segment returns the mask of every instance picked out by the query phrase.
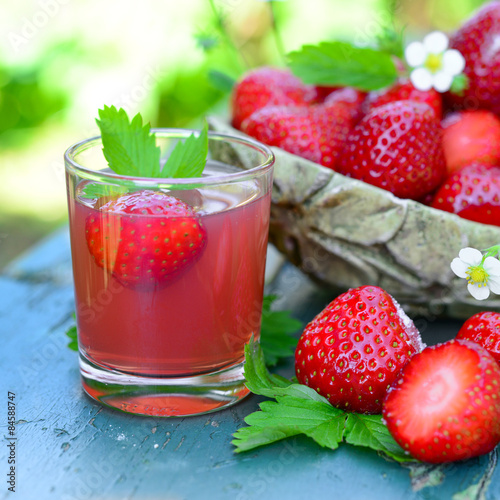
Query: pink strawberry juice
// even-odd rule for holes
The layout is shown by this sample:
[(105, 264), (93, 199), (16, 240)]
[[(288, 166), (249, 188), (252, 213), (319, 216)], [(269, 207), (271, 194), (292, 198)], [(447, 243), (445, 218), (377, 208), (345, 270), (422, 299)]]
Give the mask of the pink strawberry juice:
[[(135, 375), (180, 377), (216, 371), (241, 362), (244, 356), (243, 347), (250, 337), (259, 335), (270, 205), (270, 191), (260, 194), (256, 188), (254, 197), (223, 188), (219, 191), (209, 190), (199, 192), (195, 209), (206, 231), (206, 245), (199, 259), (168, 282), (157, 286), (136, 287), (123, 282), (108, 270), (98, 266), (90, 254), (85, 235), (86, 222), (89, 217), (100, 215), (95, 200), (86, 200), (77, 195), (70, 205), (70, 225), (80, 352), (91, 362), (101, 367)], [(162, 217), (149, 215), (142, 218), (138, 215), (137, 230), (147, 232), (152, 217)], [(110, 239), (116, 238), (116, 234), (104, 234)]]

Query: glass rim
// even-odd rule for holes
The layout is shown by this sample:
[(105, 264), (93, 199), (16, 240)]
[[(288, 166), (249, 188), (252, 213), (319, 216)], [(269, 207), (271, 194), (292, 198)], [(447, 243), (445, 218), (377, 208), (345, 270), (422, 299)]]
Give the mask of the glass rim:
[[(221, 132), (208, 131), (208, 138), (218, 141), (224, 140), (249, 147), (263, 155), (264, 161), (254, 167), (239, 172), (202, 177), (182, 178), (140, 177), (123, 175), (112, 172), (103, 172), (83, 166), (74, 159), (76, 155), (94, 146), (98, 143), (102, 143), (100, 134), (77, 142), (68, 147), (64, 154), (65, 170), (81, 173), (81, 177), (88, 179), (98, 177), (115, 181), (124, 180), (130, 182), (137, 182), (144, 186), (149, 184), (188, 185), (198, 184), (206, 185), (238, 182), (270, 169), (275, 164), (275, 155), (269, 147), (253, 138)], [(151, 128), (151, 132), (161, 138), (162, 134), (168, 134), (170, 138), (186, 138), (192, 134), (199, 135), (200, 130), (194, 129), (168, 128)]]

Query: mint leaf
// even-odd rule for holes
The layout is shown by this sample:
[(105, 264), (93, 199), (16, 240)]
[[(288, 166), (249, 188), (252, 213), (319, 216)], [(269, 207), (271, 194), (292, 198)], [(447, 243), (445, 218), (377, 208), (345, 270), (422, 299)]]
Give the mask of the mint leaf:
[(365, 415), (352, 413), (347, 416), (345, 431), (345, 439), (347, 443), (354, 445), (367, 447), (377, 451), (381, 451), (398, 462), (416, 461), (411, 456), (405, 453), (403, 449), (399, 446), (391, 435), (383, 422), (381, 415)]
[(208, 152), (208, 125), (206, 122), (197, 138), (193, 133), (183, 142), (178, 142), (166, 162), (160, 174), (160, 177), (167, 178), (181, 178), (200, 177), (206, 164), (206, 160)]
[(271, 306), (277, 297), (273, 295), (269, 295), (264, 298), (261, 328), (260, 344), (264, 353), (266, 364), (269, 366), (275, 366), (279, 360), (283, 358), (287, 358), (294, 355), (294, 351), (297, 344), (297, 339), (291, 335), (299, 330), (302, 326), (301, 322), (291, 317), (289, 311), (272, 311)]
[(124, 187), (120, 186), (115, 186), (94, 182), (86, 185), (80, 193), (80, 197), (88, 199), (96, 199), (102, 197), (107, 197), (118, 196), (127, 193), (128, 189)]
[(64, 333), (72, 340), (68, 343), (67, 347), (71, 349), (72, 350), (77, 351), (78, 349), (77, 336), (77, 328), (74, 324)]
[(141, 177), (158, 177), (159, 171), (160, 149), (156, 144), (155, 137), (150, 132), (149, 124), (143, 126), (142, 116), (138, 113), (130, 123), (126, 112), (121, 107), (119, 111), (113, 106), (106, 106), (99, 110), (99, 119), (96, 120), (101, 132), (104, 155), (111, 169), (116, 173), (123, 175)]
[(350, 86), (367, 91), (379, 89), (393, 84), (397, 79), (397, 71), (391, 55), (379, 50), (368, 48), (358, 48), (347, 42), (323, 42), (316, 46), (306, 45), (299, 50), (289, 54), (289, 65), (293, 73), (306, 83), (310, 84), (340, 86)]

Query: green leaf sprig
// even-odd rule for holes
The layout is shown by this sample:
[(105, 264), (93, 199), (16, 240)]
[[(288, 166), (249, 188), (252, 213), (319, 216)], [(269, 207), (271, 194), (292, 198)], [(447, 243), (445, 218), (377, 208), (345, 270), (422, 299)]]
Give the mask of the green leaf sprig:
[(308, 84), (339, 86), (351, 86), (364, 91), (375, 90), (392, 85), (398, 79), (398, 72), (392, 56), (385, 51), (366, 47), (362, 48), (355, 46), (347, 42), (333, 41), (331, 42), (324, 42), (317, 45), (305, 45), (300, 50), (292, 52), (288, 55), (290, 68), (294, 74)]
[(409, 462), (414, 461), (395, 441), (382, 421), (381, 415), (366, 415), (346, 412), (332, 406), (324, 397), (305, 385), (294, 383), (282, 377), (269, 373), (265, 365), (263, 351), (253, 339), (245, 347), (245, 375), (247, 388), (253, 393), (275, 399), (275, 401), (265, 401), (260, 404), (260, 410), (247, 416), (244, 421), (250, 426), (238, 429), (234, 435), (233, 443), (237, 452), (243, 452), (293, 436), (303, 434), (311, 438), (319, 445), (331, 449), (336, 449), (342, 441), (352, 445), (370, 448), (399, 462)]
[[(78, 351), (77, 333), (77, 329), (76, 324), (72, 324), (65, 333), (70, 340), (70, 341), (67, 345), (68, 348), (75, 351)], [(76, 322), (76, 316), (73, 312), (72, 317), (74, 322)]]
[[(179, 141), (161, 167), (161, 148), (157, 146), (155, 136), (151, 131), (151, 124), (143, 124), (143, 119), (140, 113), (136, 114), (131, 121), (123, 108), (118, 109), (114, 106), (105, 106), (98, 111), (99, 117), (96, 121), (101, 133), (103, 153), (112, 171), (120, 175), (138, 177), (161, 178), (192, 178), (201, 176), (207, 161), (208, 149), (208, 126), (206, 122), (199, 134), (192, 134), (183, 141)], [(93, 198), (121, 194), (129, 191), (125, 186), (111, 186), (95, 182), (86, 185), (82, 193), (84, 198)]]
[(280, 359), (284, 359), (293, 356), (295, 348), (297, 344), (297, 339), (292, 335), (302, 327), (302, 323), (291, 316), (289, 311), (275, 311), (270, 308), (277, 298), (277, 295), (268, 295), (264, 297), (263, 306), (261, 327), (260, 344), (264, 352), (265, 360), (267, 366), (273, 366), (277, 364)]

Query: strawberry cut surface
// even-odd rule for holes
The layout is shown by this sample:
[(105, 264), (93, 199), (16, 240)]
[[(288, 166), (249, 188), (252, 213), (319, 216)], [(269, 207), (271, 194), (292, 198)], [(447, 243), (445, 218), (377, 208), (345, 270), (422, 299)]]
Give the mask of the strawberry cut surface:
[(486, 350), (471, 342), (463, 340), (453, 340), (446, 343), (427, 348), (421, 353), (414, 356), (404, 368), (390, 389), (384, 403), (383, 415), (389, 430), (397, 442), (414, 457), (420, 460), (436, 463), (466, 459), (486, 453), (492, 450), (500, 440), (500, 401), (497, 393), (500, 383), (500, 369), (496, 362)]
[(295, 355), (295, 368), (298, 381), (314, 389), (329, 400), (332, 405), (350, 411), (365, 413), (380, 413), (387, 389), (393, 381), (401, 368), (409, 361), (412, 356), (423, 348), (419, 333), (411, 320), (389, 294), (380, 288), (373, 286), (363, 286), (349, 291), (339, 296), (308, 324), (299, 340)]
[(206, 245), (207, 235), (200, 218), (189, 205), (176, 198), (160, 192), (143, 190), (117, 197), (101, 204), (95, 214), (89, 215), (86, 220), (85, 233), (88, 248), (96, 264), (111, 273), (124, 284), (139, 286), (154, 286), (164, 284), (188, 268), (199, 259)]

